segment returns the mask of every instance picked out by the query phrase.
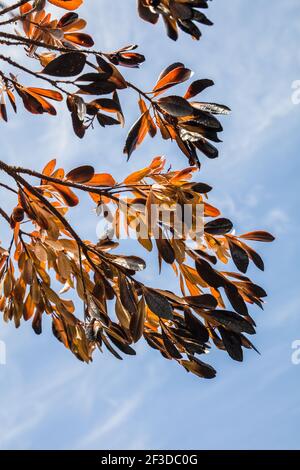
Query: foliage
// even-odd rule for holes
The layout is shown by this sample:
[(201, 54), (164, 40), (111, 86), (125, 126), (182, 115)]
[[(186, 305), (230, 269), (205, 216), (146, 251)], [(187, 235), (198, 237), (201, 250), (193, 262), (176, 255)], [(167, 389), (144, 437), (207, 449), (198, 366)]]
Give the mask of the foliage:
[[(85, 32), (86, 22), (74, 11), (82, 5), (83, 0), (38, 0), (33, 2), (20, 1), (0, 11), (0, 26), (22, 25), (18, 33), (0, 31), (1, 45), (23, 48), (34, 67), (13, 59), (8, 55), (0, 54), (0, 59), (7, 67), (0, 71), (0, 117), (5, 121), (22, 104), (29, 113), (56, 115), (55, 103), (64, 101), (70, 114), (75, 134), (80, 138), (98, 123), (101, 128), (113, 125), (124, 126), (125, 116), (118, 96), (129, 89), (136, 92), (140, 115), (129, 131), (123, 150), (129, 159), (148, 134), (153, 138), (159, 133), (163, 139), (174, 141), (189, 162), (189, 167), (179, 171), (167, 170), (164, 157), (155, 157), (147, 167), (135, 172), (118, 183), (111, 174), (97, 172), (93, 167), (86, 165), (66, 171), (52, 159), (41, 172), (0, 163), (0, 170), (13, 181), (13, 186), (1, 181), (0, 186), (15, 196), (15, 207), (9, 213), (0, 207), (0, 214), (12, 232), (11, 245), (0, 250), (1, 309), (5, 321), (13, 321), (18, 328), (22, 321), (31, 321), (35, 333), (41, 334), (45, 317), (51, 319), (54, 336), (80, 360), (90, 362), (95, 349), (107, 348), (117, 358), (122, 359), (121, 353), (135, 355), (132, 345), (144, 337), (149, 346), (159, 351), (165, 358), (175, 360), (188, 371), (205, 378), (214, 378), (215, 370), (197, 357), (209, 351), (212, 343), (236, 361), (243, 361), (243, 348), (255, 349), (247, 336), (255, 333), (255, 325), (247, 306), (255, 304), (262, 308), (266, 292), (246, 275), (250, 261), (263, 271), (265, 265), (259, 254), (248, 245), (249, 241), (272, 242), (273, 236), (261, 230), (236, 236), (231, 221), (221, 215), (219, 210), (208, 203), (208, 194), (213, 188), (192, 178), (200, 166), (199, 152), (209, 158), (216, 158), (219, 150), (210, 142), (217, 143), (223, 127), (215, 115), (229, 115), (230, 109), (223, 105), (194, 100), (204, 90), (214, 84), (210, 79), (198, 79), (189, 84), (184, 96), (169, 93), (170, 89), (190, 79), (193, 72), (181, 63), (174, 63), (163, 70), (149, 93), (128, 82), (121, 69), (125, 67), (137, 68), (146, 60), (133, 44), (112, 52), (95, 51), (93, 38)], [(207, 0), (138, 0), (138, 11), (141, 18), (155, 24), (161, 15), (171, 39), (177, 39), (178, 27), (198, 40), (201, 34), (194, 22), (212, 24), (200, 10), (208, 7)], [(146, 251), (157, 250), (160, 269), (164, 263), (171, 265), (179, 283), (179, 294), (145, 285), (135, 275), (146, 268), (145, 261), (137, 256), (122, 255), (113, 251), (118, 247), (122, 229), (135, 234), (136, 240)], [(99, 215), (110, 214), (112, 233), (104, 233), (97, 242), (83, 240), (70, 221), (72, 208), (80, 204), (84, 192), (90, 196)], [(179, 233), (174, 216), (174, 204), (182, 210), (188, 205), (191, 216), (187, 229)], [(169, 216), (168, 221), (149, 217), (151, 206), (163, 206)], [(82, 314), (78, 315), (72, 300), (66, 298), (66, 293), (73, 290), (84, 305)], [(50, 12), (48, 3), (68, 11), (57, 19)], [(220, 265), (227, 264), (232, 259), (238, 272), (225, 271)], [(199, 216), (198, 208), (202, 209), (203, 234), (196, 228)], [(37, 81), (36, 87), (26, 86), (26, 73)], [(22, 81), (14, 74), (22, 71)]]

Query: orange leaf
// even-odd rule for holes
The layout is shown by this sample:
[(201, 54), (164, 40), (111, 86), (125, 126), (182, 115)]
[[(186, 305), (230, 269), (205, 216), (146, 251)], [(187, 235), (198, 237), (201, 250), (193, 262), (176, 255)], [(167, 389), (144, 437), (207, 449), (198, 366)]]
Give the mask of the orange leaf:
[(218, 217), (220, 215), (220, 211), (218, 209), (211, 205), (207, 203), (204, 203), (204, 215), (210, 217)]
[(59, 193), (65, 202), (69, 207), (73, 207), (77, 205), (79, 201), (78, 197), (71, 190), (71, 189), (66, 186), (60, 185), (55, 183), (51, 183), (52, 187)]
[(47, 163), (42, 172), (42, 174), (46, 176), (50, 176), (53, 172), (55, 168), (56, 164), (56, 159), (52, 159)]
[(27, 90), (35, 94), (55, 100), (56, 101), (61, 101), (63, 100), (63, 96), (58, 92), (53, 90), (38, 88), (28, 87)]
[(116, 182), (113, 177), (109, 174), (105, 173), (101, 174), (95, 174), (91, 180), (89, 181), (89, 185), (92, 186), (108, 186), (110, 187), (115, 186)]
[(94, 44), (94, 42), (91, 36), (87, 34), (83, 33), (69, 33), (71, 34), (66, 34), (64, 35), (64, 39), (68, 41), (79, 45), (85, 47), (92, 47)]
[[(56, 164), (56, 159), (52, 159), (47, 163), (42, 172), (43, 175), (48, 176), (52, 175), (53, 172), (55, 168)], [(42, 179), (41, 181), (41, 185), (47, 184), (47, 181)]]
[(171, 70), (158, 81), (153, 90), (155, 93), (155, 97), (163, 91), (173, 86), (183, 82), (189, 79), (192, 73), (190, 69), (185, 68), (185, 67), (181, 65)]
[(83, 2), (83, 0), (48, 0), (49, 2), (50, 3), (58, 7), (68, 10), (75, 10), (81, 6)]

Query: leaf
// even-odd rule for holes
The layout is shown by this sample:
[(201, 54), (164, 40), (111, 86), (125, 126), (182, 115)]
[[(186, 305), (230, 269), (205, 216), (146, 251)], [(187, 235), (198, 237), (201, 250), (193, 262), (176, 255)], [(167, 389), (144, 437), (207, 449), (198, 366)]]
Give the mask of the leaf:
[(176, 347), (168, 337), (165, 332), (163, 328), (162, 331), (162, 337), (164, 345), (165, 348), (170, 357), (177, 360), (182, 358), (182, 355), (181, 355)]
[(255, 296), (259, 298), (267, 297), (267, 294), (263, 288), (251, 282), (244, 282), (243, 284), (243, 288), (244, 288), (248, 291)]
[(207, 329), (198, 318), (195, 317), (189, 310), (185, 310), (184, 314), (185, 316), (185, 320), (186, 326), (191, 333), (192, 333), (193, 337), (200, 341), (204, 344), (208, 342), (209, 340), (209, 334)]
[(229, 301), (234, 309), (235, 311), (244, 316), (248, 316), (248, 309), (246, 304), (244, 300), (236, 286), (233, 284), (229, 284), (224, 286), (224, 289)]
[(184, 297), (184, 298), (189, 305), (192, 306), (209, 309), (215, 309), (217, 306), (217, 301), (213, 295), (209, 294), (202, 294), (204, 295), (194, 296), (188, 296)]
[(17, 112), (17, 109), (15, 101), (15, 97), (11, 90), (7, 89), (6, 92), (9, 99), (11, 105), (15, 113)]
[(244, 249), (248, 254), (251, 259), (254, 263), (260, 270), (264, 271), (264, 262), (260, 255), (254, 250), (250, 247), (248, 246), (244, 243), (242, 243), (242, 245)]
[(141, 113), (142, 113), (146, 112), (147, 122), (148, 131), (150, 135), (152, 138), (155, 137), (155, 136), (157, 132), (157, 128), (155, 123), (146, 105), (145, 101), (141, 98), (139, 100), (139, 106)]
[(175, 41), (178, 39), (178, 30), (176, 22), (176, 20), (170, 17), (163, 15), (163, 19), (167, 32), (167, 34), (169, 38)]
[(49, 2), (50, 3), (58, 7), (63, 8), (67, 10), (75, 10), (81, 6), (83, 2), (83, 0), (48, 0)]
[(69, 77), (77, 75), (81, 73), (86, 63), (86, 58), (85, 54), (78, 52), (70, 52), (61, 55), (56, 58), (50, 62), (46, 66), (43, 70), (42, 73), (52, 76), (65, 77)]
[(111, 99), (105, 98), (101, 98), (93, 101), (89, 103), (89, 105), (95, 107), (96, 109), (100, 109), (104, 111), (113, 113), (117, 113), (121, 111), (120, 104)]
[(175, 253), (173, 248), (169, 240), (160, 237), (156, 239), (156, 241), (157, 247), (160, 255), (165, 262), (169, 264), (173, 264), (175, 260)]
[(49, 113), (51, 115), (56, 115), (56, 109), (45, 99), (41, 96), (39, 94), (35, 93), (28, 88), (23, 92), (37, 100), (38, 102), (41, 106), (41, 111), (42, 113), (45, 112)]
[(101, 173), (103, 174), (95, 174), (92, 179), (89, 180), (89, 186), (105, 186), (112, 187), (116, 185), (116, 181), (115, 180), (110, 174), (106, 173)]
[(52, 323), (52, 330), (53, 334), (58, 340), (64, 344), (66, 348), (69, 348), (69, 341), (67, 336), (65, 327), (61, 319), (54, 317), (53, 316)]
[(156, 13), (152, 12), (149, 8), (149, 7), (144, 5), (144, 0), (138, 0), (138, 11), (139, 15), (143, 20), (148, 22), (154, 24), (158, 21), (159, 15)]
[(252, 231), (254, 232), (249, 232), (240, 236), (239, 238), (256, 241), (265, 242), (273, 242), (275, 239), (275, 237), (271, 234), (265, 231)]
[(195, 96), (200, 93), (208, 87), (215, 85), (213, 84), (215, 83), (211, 80), (207, 79), (200, 79), (202, 80), (197, 80), (192, 83), (189, 87), (185, 95), (184, 96), (185, 99), (189, 99)]
[(169, 302), (166, 297), (156, 291), (156, 290), (145, 287), (143, 289), (145, 300), (147, 304), (151, 311), (159, 317), (169, 320), (173, 319), (173, 310)]
[(245, 319), (241, 316), (234, 312), (223, 310), (216, 310), (207, 314), (206, 317), (208, 320), (212, 319), (218, 324), (223, 326), (229, 330), (236, 333), (240, 333), (244, 332), (250, 334), (255, 334), (255, 330), (251, 323), (250, 323)]
[(136, 148), (142, 141), (146, 135), (148, 131), (147, 119), (147, 115), (148, 111), (145, 111), (134, 124), (131, 128), (128, 134), (123, 152), (127, 155), (127, 159), (129, 159), (133, 152)]
[(136, 351), (127, 344), (120, 341), (112, 335), (107, 331), (106, 333), (112, 343), (116, 346), (124, 353), (128, 355), (136, 355)]
[(162, 78), (159, 79), (157, 83), (153, 89), (153, 93), (154, 91), (156, 97), (160, 92), (164, 91), (169, 88), (180, 83), (182, 83), (187, 80), (191, 77), (192, 72), (191, 70), (184, 67), (184, 66), (181, 65), (171, 70), (167, 73), (163, 74)]
[[(55, 169), (56, 163), (56, 159), (51, 159), (46, 165), (42, 171), (42, 174), (46, 176), (51, 176)], [(45, 180), (41, 180), (41, 185), (46, 184), (47, 184), (47, 181)]]
[(182, 185), (182, 189), (188, 189), (192, 191), (196, 192), (200, 194), (206, 194), (212, 190), (212, 187), (207, 184), (203, 183), (184, 183), (186, 184)]
[(76, 168), (72, 170), (68, 173), (66, 175), (66, 179), (73, 182), (82, 184), (91, 181), (94, 176), (95, 172), (93, 167), (88, 165), (84, 165)]
[(43, 106), (39, 99), (35, 96), (33, 94), (27, 93), (26, 89), (20, 86), (16, 86), (16, 90), (19, 95), (22, 99), (25, 109), (33, 114), (43, 114), (44, 111)]
[(222, 287), (225, 283), (225, 281), (223, 277), (215, 270), (212, 267), (208, 262), (199, 258), (198, 258), (195, 265), (197, 271), (200, 276), (208, 285), (213, 287), (216, 288)]
[(227, 115), (231, 112), (230, 108), (224, 105), (213, 103), (193, 102), (191, 104), (194, 108), (199, 110), (201, 111), (208, 112), (212, 114), (216, 114)]
[(134, 313), (131, 318), (130, 325), (130, 330), (133, 340), (135, 343), (140, 339), (143, 334), (144, 328), (145, 314), (146, 316), (145, 302), (143, 297), (142, 297), (138, 304), (138, 307)]
[(247, 252), (237, 243), (232, 239), (228, 237), (227, 239), (228, 241), (229, 247), (233, 261), (236, 266), (242, 273), (246, 273), (249, 265), (249, 258)]
[(6, 123), (8, 119), (7, 117), (6, 104), (5, 106), (4, 96), (2, 92), (0, 99), (1, 99), (0, 106), (0, 119), (2, 118)]
[(213, 159), (218, 157), (218, 149), (205, 139), (204, 138), (194, 142), (194, 143), (197, 148), (208, 158)]
[(74, 206), (78, 205), (79, 201), (78, 197), (73, 193), (69, 187), (65, 186), (55, 183), (51, 183), (51, 185), (60, 195), (63, 199), (66, 204), (70, 207), (74, 207)]
[(114, 263), (115, 263), (120, 266), (133, 271), (141, 271), (145, 269), (146, 268), (146, 264), (144, 260), (143, 259), (136, 256), (117, 256), (113, 258)]
[(57, 101), (62, 101), (63, 99), (63, 98), (62, 94), (58, 92), (53, 90), (47, 89), (37, 88), (29, 87), (28, 86), (27, 91), (33, 92), (35, 94), (51, 99)]
[(105, 115), (101, 113), (98, 113), (97, 115), (97, 119), (101, 127), (109, 126), (114, 125), (118, 125), (121, 123), (118, 120), (110, 116)]
[(119, 354), (110, 344), (108, 340), (104, 334), (102, 334), (101, 337), (103, 341), (103, 342), (106, 347), (117, 359), (122, 360), (124, 359), (119, 355)]
[(119, 274), (119, 283), (120, 299), (122, 304), (128, 312), (132, 315), (137, 311), (137, 306), (132, 284), (130, 284), (126, 277), (122, 274)]
[(165, 68), (160, 74), (157, 81), (158, 82), (160, 81), (171, 72), (177, 68), (184, 68), (184, 64), (180, 62), (175, 62)]
[(181, 360), (180, 363), (187, 370), (202, 378), (211, 379), (215, 377), (216, 375), (216, 370), (211, 366), (201, 361), (198, 358), (190, 356), (190, 360)]
[(234, 360), (241, 362), (243, 361), (243, 351), (241, 345), (241, 339), (239, 335), (235, 333), (229, 331), (222, 327), (219, 327), (218, 329), (220, 333), (223, 343), (230, 357)]
[(34, 331), (37, 335), (40, 335), (42, 332), (42, 312), (38, 309), (37, 308), (32, 322), (32, 327)]
[(83, 138), (85, 134), (86, 129), (84, 125), (84, 120), (86, 112), (86, 105), (84, 101), (80, 96), (76, 95), (69, 95), (67, 99), (67, 104), (68, 108), (71, 113), (73, 128), (75, 133), (79, 138)]
[(193, 115), (194, 111), (192, 107), (187, 100), (179, 96), (172, 95), (166, 97), (160, 98), (157, 102), (161, 109), (172, 116), (181, 117)]
[(233, 228), (232, 222), (228, 219), (224, 218), (221, 218), (214, 220), (207, 223), (204, 227), (204, 231), (212, 235), (224, 235), (232, 230)]
[(68, 33), (64, 34), (64, 40), (74, 43), (86, 48), (91, 47), (95, 44), (91, 36), (87, 34), (83, 33), (77, 33), (79, 32), (75, 33)]
[(79, 84), (78, 86), (80, 90), (86, 94), (97, 95), (102, 95), (109, 94), (116, 90), (116, 85), (109, 81), (103, 80), (101, 81), (96, 81), (89, 84), (83, 85), (85, 84)]

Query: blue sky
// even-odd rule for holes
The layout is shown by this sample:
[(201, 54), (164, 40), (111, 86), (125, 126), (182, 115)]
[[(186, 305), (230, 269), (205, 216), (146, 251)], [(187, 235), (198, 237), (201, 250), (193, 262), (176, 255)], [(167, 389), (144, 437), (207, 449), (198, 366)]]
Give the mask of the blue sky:
[[(300, 414), (299, 384), (300, 366), (291, 364), (292, 342), (300, 338), (299, 265), (299, 189), (300, 105), (292, 104), (292, 81), (300, 79), (299, 26), (299, 0), (213, 1), (208, 14), (216, 26), (204, 29), (203, 39), (198, 44), (182, 34), (177, 44), (167, 39), (161, 25), (155, 27), (136, 20), (135, 0), (113, 2), (106, 0), (86, 0), (81, 12), (88, 21), (88, 31), (94, 34), (99, 49), (111, 50), (129, 43), (138, 43), (148, 62), (138, 71), (130, 71), (128, 77), (148, 89), (164, 67), (175, 61), (181, 61), (194, 69), (196, 78), (212, 78), (217, 85), (204, 93), (206, 99), (230, 105), (233, 114), (223, 120), (224, 130), (219, 160), (204, 160), (199, 178), (215, 187), (211, 199), (234, 224), (239, 232), (265, 228), (277, 236), (276, 244), (257, 246), (266, 261), (266, 272), (251, 271), (251, 276), (269, 292), (265, 312), (252, 310), (259, 327), (255, 342), (262, 355), (246, 351), (244, 364), (235, 363), (220, 351), (211, 351), (209, 360), (218, 370), (217, 378), (211, 382), (198, 379), (139, 343), (137, 349), (138, 355), (120, 362), (108, 355), (96, 355), (93, 364), (86, 366), (75, 360), (46, 329), (42, 337), (36, 337), (27, 324), (16, 330), (10, 325), (1, 324), (0, 337), (7, 344), (7, 366), (0, 366), (0, 449), (292, 449), (299, 448), (298, 425)], [(126, 165), (122, 150), (126, 132), (138, 114), (133, 94), (125, 93), (121, 96), (127, 119), (126, 129), (94, 130), (82, 142), (73, 136), (69, 120), (62, 109), (58, 119), (19, 114), (7, 126), (0, 124), (2, 159), (38, 169), (55, 156), (68, 168), (89, 162), (100, 171), (110, 171), (119, 178), (148, 163), (153, 156), (163, 153), (174, 167), (184, 167), (186, 163), (173, 144), (147, 140)], [(86, 208), (74, 211), (74, 218), (82, 232), (95, 236), (96, 218), (89, 202)], [(153, 263), (144, 278), (156, 285), (168, 286), (175, 281), (167, 268), (158, 278), (157, 266)], [(0, 225), (1, 239), (5, 240), (4, 226)]]

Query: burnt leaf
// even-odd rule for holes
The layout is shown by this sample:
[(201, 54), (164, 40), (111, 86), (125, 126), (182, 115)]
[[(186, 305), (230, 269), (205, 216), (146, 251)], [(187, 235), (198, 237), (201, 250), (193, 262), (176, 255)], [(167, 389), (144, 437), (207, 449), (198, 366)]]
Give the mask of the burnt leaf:
[(244, 316), (248, 316), (248, 309), (246, 304), (243, 298), (234, 284), (229, 284), (228, 282), (228, 284), (224, 286), (225, 292), (229, 301), (234, 309), (235, 311)]
[(175, 253), (173, 248), (169, 240), (160, 237), (156, 239), (156, 244), (160, 255), (165, 262), (169, 264), (173, 264), (175, 260)]
[(130, 331), (134, 342), (136, 342), (140, 339), (143, 334), (144, 329), (145, 313), (145, 302), (143, 297), (142, 297), (139, 302), (137, 308), (133, 314), (131, 318), (130, 325)]
[(162, 337), (165, 348), (167, 352), (173, 359), (177, 359), (177, 360), (182, 358), (182, 356), (176, 347), (173, 343), (168, 337), (163, 328), (162, 330)]
[(133, 152), (136, 148), (143, 134), (143, 129), (145, 125), (145, 120), (146, 114), (149, 112), (145, 111), (134, 124), (131, 128), (128, 134), (123, 152), (127, 155), (127, 159), (129, 159)]
[(213, 288), (218, 288), (222, 286), (226, 283), (224, 278), (215, 270), (212, 267), (208, 262), (202, 259), (198, 258), (195, 265), (197, 271), (202, 279), (210, 286), (215, 287)]
[(236, 333), (242, 333), (242, 332), (250, 334), (255, 334), (255, 330), (251, 323), (236, 313), (234, 312), (223, 310), (216, 310), (207, 314), (207, 319), (211, 319), (218, 324), (223, 326), (227, 329)]
[(227, 239), (228, 241), (229, 247), (233, 261), (236, 266), (242, 273), (246, 273), (249, 265), (249, 258), (247, 252), (237, 243), (232, 239), (228, 237)]
[(89, 165), (84, 165), (71, 170), (68, 174), (67, 172), (66, 178), (70, 181), (83, 184), (91, 180), (94, 176), (95, 172), (93, 167)]
[(68, 77), (75, 76), (81, 73), (86, 63), (86, 58), (85, 54), (78, 52), (69, 52), (59, 56), (47, 64), (45, 68), (43, 69), (42, 73), (52, 76), (64, 77)]
[(194, 296), (188, 296), (184, 298), (187, 303), (191, 306), (198, 307), (198, 308), (215, 309), (217, 306), (217, 301), (213, 295), (209, 294), (202, 294), (204, 295)]
[(271, 234), (269, 232), (263, 231), (255, 231), (251, 232), (241, 235), (240, 238), (250, 240), (264, 242), (273, 242), (275, 239), (275, 237)]
[(195, 96), (203, 91), (207, 88), (214, 85), (214, 83), (212, 80), (206, 79), (201, 79), (193, 82), (189, 87), (185, 95), (184, 96), (185, 99), (189, 99)]
[(186, 326), (193, 336), (195, 338), (201, 342), (204, 343), (208, 342), (209, 338), (209, 334), (208, 331), (201, 321), (192, 314), (189, 310), (185, 310), (184, 314)]
[(107, 331), (106, 333), (111, 342), (116, 346), (119, 350), (128, 355), (136, 355), (136, 351), (130, 346), (126, 343), (119, 340), (114, 336)]
[(143, 291), (146, 303), (152, 312), (158, 316), (158, 317), (170, 320), (173, 318), (173, 310), (169, 302), (165, 296), (159, 293), (154, 289), (143, 287)]
[(231, 231), (233, 228), (232, 222), (228, 219), (224, 218), (220, 218), (209, 222), (204, 226), (204, 231), (212, 235), (224, 235)]
[(223, 343), (230, 357), (234, 360), (241, 362), (243, 361), (243, 351), (241, 345), (241, 340), (240, 336), (236, 333), (229, 331), (222, 327), (219, 327), (218, 329), (220, 333)]
[(119, 274), (119, 282), (120, 298), (121, 302), (125, 308), (130, 314), (134, 314), (135, 313), (137, 309), (136, 300), (134, 294), (133, 288), (132, 286), (127, 279), (123, 274)]
[(157, 102), (160, 108), (165, 112), (175, 117), (179, 117), (193, 115), (194, 111), (192, 107), (187, 100), (179, 96), (172, 95), (158, 99)]
[(181, 360), (180, 362), (183, 367), (188, 371), (193, 373), (198, 376), (202, 378), (211, 379), (215, 377), (216, 375), (216, 370), (211, 366), (201, 361), (197, 358), (192, 356), (190, 356), (190, 360)]

